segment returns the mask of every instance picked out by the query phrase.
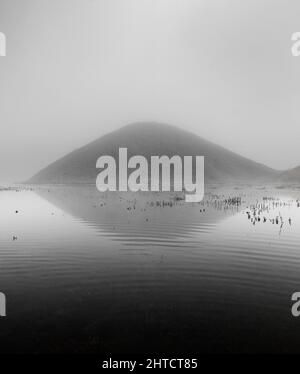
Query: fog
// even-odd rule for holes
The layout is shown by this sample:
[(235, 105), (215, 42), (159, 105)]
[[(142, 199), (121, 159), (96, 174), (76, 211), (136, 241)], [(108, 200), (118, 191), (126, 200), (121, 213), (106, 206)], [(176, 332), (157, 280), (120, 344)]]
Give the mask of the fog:
[(300, 164), (299, 146), (300, 132), (299, 120), (300, 76), (300, 59), (291, 55), (291, 35), (300, 29), (300, 2), (295, 0), (172, 0), (0, 0), (0, 31), (6, 35), (7, 46), (6, 57), (0, 57), (0, 181), (22, 181), (52, 161), (108, 132), (131, 122), (152, 120), (177, 125), (252, 159), (278, 169), (290, 168)]

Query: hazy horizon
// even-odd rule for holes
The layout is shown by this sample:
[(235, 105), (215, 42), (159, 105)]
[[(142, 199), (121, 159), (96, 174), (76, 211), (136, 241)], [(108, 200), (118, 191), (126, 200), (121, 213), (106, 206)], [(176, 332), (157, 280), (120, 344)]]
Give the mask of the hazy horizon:
[(293, 168), (300, 164), (299, 147), (300, 130), (297, 113), (300, 90), (298, 83), (300, 68), (300, 59), (291, 56), (291, 34), (300, 30), (300, 2), (291, 0), (288, 5), (282, 0), (209, 1), (205, 0), (89, 0), (36, 1), (0, 0), (0, 32), (5, 33), (7, 40), (7, 57), (0, 57), (0, 106), (2, 135), (0, 139), (0, 181), (23, 181), (53, 161), (109, 132), (133, 122), (152, 121), (171, 124), (189, 131), (252, 160), (280, 170)]

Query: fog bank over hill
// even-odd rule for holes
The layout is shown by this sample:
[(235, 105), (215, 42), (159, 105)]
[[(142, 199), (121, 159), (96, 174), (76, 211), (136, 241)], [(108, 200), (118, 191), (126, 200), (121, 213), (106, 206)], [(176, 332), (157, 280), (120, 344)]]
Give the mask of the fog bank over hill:
[(17, 182), (26, 180), (39, 170), (68, 153), (95, 139), (128, 123), (147, 120), (168, 123), (181, 127), (250, 159), (282, 171), (299, 166), (299, 148), (300, 128), (299, 124), (300, 70), (299, 58), (293, 57), (291, 35), (299, 30), (300, 1), (264, 0), (230, 0), (222, 1), (200, 0), (93, 0), (27, 1), (1, 0), (0, 5), (0, 30), (7, 36), (7, 56), (0, 59), (0, 107), (2, 132), (0, 138), (0, 181)]
[(28, 182), (37, 184), (58, 183), (70, 184), (75, 183), (95, 183), (99, 171), (96, 167), (96, 162), (99, 157), (105, 155), (112, 155), (117, 162), (119, 149), (125, 146), (128, 150), (128, 158), (135, 155), (142, 155), (150, 162), (151, 156), (159, 156), (166, 155), (170, 157), (176, 155), (183, 156), (205, 156), (205, 182), (234, 182), (245, 181), (249, 182), (264, 181), (270, 181), (278, 175), (277, 171), (268, 167), (250, 160), (202, 138), (194, 134), (170, 125), (151, 122), (131, 124), (108, 134), (70, 153), (49, 165), (31, 178)]

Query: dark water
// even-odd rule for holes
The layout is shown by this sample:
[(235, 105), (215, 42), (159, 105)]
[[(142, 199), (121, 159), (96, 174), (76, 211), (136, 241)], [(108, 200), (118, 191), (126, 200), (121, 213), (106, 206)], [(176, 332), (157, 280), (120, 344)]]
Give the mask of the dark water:
[[(258, 188), (212, 189), (202, 204), (187, 204), (173, 196), (141, 194), (113, 194), (101, 195), (92, 188), (50, 187), (31, 190), (0, 191), (0, 291), (5, 293), (7, 298), (7, 317), (0, 318), (0, 352), (73, 352), (174, 354), (216, 352), (300, 352), (300, 320), (291, 316), (291, 294), (300, 290), (300, 223), (299, 190), (263, 189)], [(241, 205), (230, 197), (241, 197)], [(255, 221), (254, 213), (261, 218)]]

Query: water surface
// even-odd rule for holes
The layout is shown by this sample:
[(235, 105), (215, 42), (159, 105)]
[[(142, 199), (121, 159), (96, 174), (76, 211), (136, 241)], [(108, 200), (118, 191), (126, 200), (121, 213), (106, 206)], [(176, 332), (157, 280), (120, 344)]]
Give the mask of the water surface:
[(42, 352), (153, 353), (168, 354), (214, 352), (254, 352), (299, 351), (300, 321), (291, 316), (291, 294), (300, 290), (300, 190), (294, 189), (247, 187), (229, 188), (213, 187), (207, 191), (205, 201), (200, 204), (186, 204), (180, 196), (161, 194), (101, 194), (92, 187), (49, 186), (0, 191), (0, 290), (7, 295), (7, 317), (0, 319), (0, 349), (4, 352)]

